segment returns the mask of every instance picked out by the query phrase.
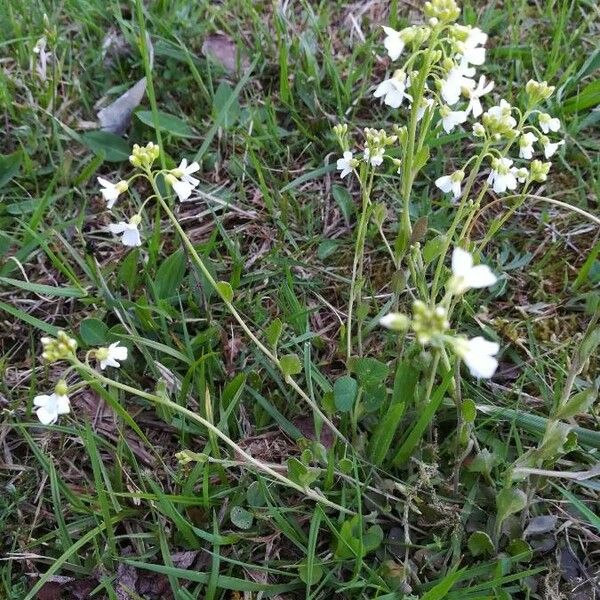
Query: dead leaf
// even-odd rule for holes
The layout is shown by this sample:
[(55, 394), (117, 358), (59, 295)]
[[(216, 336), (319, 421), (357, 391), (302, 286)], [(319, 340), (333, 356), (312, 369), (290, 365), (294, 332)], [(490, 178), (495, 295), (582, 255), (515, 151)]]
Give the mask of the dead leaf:
[(531, 519), (528, 524), (523, 534), (524, 538), (534, 535), (539, 535), (551, 532), (555, 529), (558, 520), (557, 516), (548, 515), (544, 516), (538, 516)]
[(183, 551), (171, 555), (171, 559), (175, 567), (184, 569), (188, 569), (193, 563), (198, 555), (198, 551)]
[(61, 600), (62, 596), (62, 585), (57, 582), (46, 582), (42, 587), (37, 593), (37, 600)]
[(229, 36), (219, 33), (207, 36), (202, 46), (202, 52), (206, 58), (212, 59), (221, 64), (230, 73), (236, 72), (238, 68), (238, 52), (239, 54), (239, 64), (242, 70), (248, 69), (249, 65), (248, 57), (241, 51), (236, 46)]
[(135, 593), (138, 579), (138, 574), (135, 567), (120, 563), (118, 568), (115, 583), (116, 597), (117, 595), (118, 600), (133, 600), (133, 598), (129, 592), (134, 591)]
[[(304, 437), (310, 440), (317, 441), (313, 417), (300, 417), (294, 420), (293, 423), (300, 431)], [(332, 447), (335, 439), (334, 435), (330, 428), (326, 425), (323, 425), (320, 435), (320, 441), (328, 450)]]
[(146, 78), (144, 77), (128, 90), (113, 102), (98, 112), (97, 116), (102, 130), (112, 133), (121, 134), (125, 132), (130, 122), (134, 110), (140, 103), (145, 94), (146, 86)]

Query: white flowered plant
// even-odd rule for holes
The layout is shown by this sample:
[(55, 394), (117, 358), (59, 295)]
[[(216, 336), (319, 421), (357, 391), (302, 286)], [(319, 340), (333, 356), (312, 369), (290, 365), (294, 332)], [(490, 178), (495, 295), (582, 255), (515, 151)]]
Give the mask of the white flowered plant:
[[(347, 124), (336, 125), (336, 133), (343, 154), (336, 164), (341, 176), (356, 175), (364, 197), (368, 199), (373, 188), (373, 176), (399, 174), (401, 207), (396, 243), (383, 240), (397, 269), (406, 261), (414, 288), (427, 297), (414, 302), (412, 318), (398, 312), (384, 316), (380, 324), (395, 330), (412, 331), (419, 343), (449, 350), (462, 360), (476, 378), (491, 378), (497, 366), (498, 345), (478, 336), (470, 340), (447, 332), (454, 304), (468, 290), (491, 286), (498, 280), (489, 267), (475, 264), (474, 255), (458, 247), (453, 251), (450, 275), (443, 286), (444, 262), (451, 245), (469, 246), (467, 235), (471, 221), (488, 194), (519, 193), (516, 206), (523, 202), (531, 185), (545, 181), (550, 165), (534, 157), (539, 152), (549, 159), (565, 141), (548, 139), (549, 132), (557, 133), (561, 121), (538, 108), (552, 96), (554, 89), (545, 82), (529, 81), (526, 86), (524, 107), (515, 106), (505, 98), (493, 98), (495, 83), (476, 71), (485, 65), (487, 34), (479, 28), (457, 24), (461, 11), (454, 0), (433, 0), (424, 4), (425, 23), (398, 31), (385, 26), (383, 44), (390, 61), (389, 75), (373, 89), (373, 94), (392, 110), (396, 121), (391, 134), (372, 128), (366, 128), (362, 162), (366, 168), (356, 169), (361, 159), (349, 143)], [(450, 195), (455, 204), (455, 217), (438, 258), (430, 286), (424, 286), (418, 281), (429, 278), (417, 247), (411, 246), (413, 185), (432, 152), (425, 141), (433, 136), (456, 135), (458, 131), (467, 133), (470, 156), (433, 180), (435, 189)], [(363, 211), (358, 227), (355, 261), (346, 326), (347, 358), (352, 354), (353, 310), (355, 301), (360, 300), (360, 285), (355, 274), (362, 272), (364, 235), (371, 213), (368, 201), (363, 200)], [(445, 287), (445, 295), (440, 302), (436, 297)], [(360, 343), (361, 329), (359, 323), (356, 333)]]
[(81, 381), (70, 388), (67, 383), (66, 378), (70, 371), (79, 370), (86, 373), (92, 381), (100, 376), (89, 363), (89, 357), (95, 357), (101, 370), (110, 367), (120, 368), (120, 363), (128, 358), (128, 349), (117, 342), (112, 343), (107, 347), (102, 347), (88, 351), (84, 363), (77, 358), (77, 341), (60, 329), (55, 337), (47, 336), (41, 338), (42, 349), (41, 358), (46, 363), (67, 362), (70, 366), (63, 371), (61, 379), (57, 382), (53, 394), (40, 394), (34, 397), (33, 402), (35, 412), (40, 422), (44, 425), (52, 425), (58, 421), (59, 416), (69, 414), (71, 410), (69, 392), (79, 389), (86, 385), (86, 381)]

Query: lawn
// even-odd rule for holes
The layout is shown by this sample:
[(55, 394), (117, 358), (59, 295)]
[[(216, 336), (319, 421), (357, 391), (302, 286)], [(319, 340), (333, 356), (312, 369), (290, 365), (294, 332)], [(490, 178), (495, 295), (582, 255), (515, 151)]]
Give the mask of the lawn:
[(456, 9), (453, 0), (289, 1), (221, 0), (0, 0), (0, 109), (4, 128), (0, 170), (0, 600), (184, 599), (591, 600), (600, 596), (600, 413), (598, 409), (600, 326), (600, 10), (595, 0), (469, 0)]

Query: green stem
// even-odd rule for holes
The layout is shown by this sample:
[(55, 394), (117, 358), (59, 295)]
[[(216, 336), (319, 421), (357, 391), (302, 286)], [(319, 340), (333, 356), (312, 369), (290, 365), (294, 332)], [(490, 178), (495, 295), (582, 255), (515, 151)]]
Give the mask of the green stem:
[[(371, 169), (369, 176), (369, 180), (368, 184), (362, 186), (362, 208), (357, 233), (353, 262), (353, 266), (350, 290), (350, 296), (348, 308), (346, 337), (347, 359), (350, 359), (352, 352), (352, 326), (353, 308), (357, 293), (357, 280), (361, 279), (362, 275), (364, 260), (364, 250), (367, 230), (370, 213), (369, 207), (374, 175)], [(358, 331), (359, 353), (361, 353), (361, 349), (362, 342), (359, 323)], [(362, 286), (362, 282), (358, 289), (359, 295)]]
[(421, 105), (426, 81), (430, 69), (432, 53), (440, 30), (434, 29), (432, 33), (429, 46), (424, 56), (424, 60), (415, 85), (411, 85), (412, 103), (410, 115), (407, 139), (402, 165), (402, 173), (401, 196), (403, 205), (402, 214), (402, 223), (398, 233), (397, 248), (401, 237), (402, 244), (399, 250), (398, 263), (399, 265), (406, 252), (412, 231), (412, 226), (410, 218), (410, 199), (414, 175), (414, 161), (417, 123), (417, 114)]
[(329, 507), (347, 514), (353, 514), (349, 510), (329, 500), (314, 490), (302, 486), (289, 479), (247, 453), (237, 444), (217, 428), (214, 424), (188, 409), (172, 401), (105, 377), (84, 363), (77, 361), (76, 366), (88, 374), (94, 380), (112, 386), (178, 413), (203, 426), (212, 434), (216, 436), (233, 449), (236, 454), (259, 470), (267, 474), (281, 483), (302, 493), (312, 500), (319, 502)]
[(437, 263), (431, 290), (431, 297), (434, 301), (439, 291), (439, 282), (442, 272), (446, 256), (453, 241), (454, 234), (463, 216), (464, 211), (467, 206), (469, 195), (482, 163), (489, 149), (490, 142), (486, 140), (483, 145), (480, 153), (475, 161), (474, 165), (471, 170), (462, 195), (461, 201), (458, 207), (450, 227), (445, 237), (445, 242)]
[[(282, 369), (278, 357), (266, 347), (250, 329), (243, 318), (223, 292), (221, 288), (217, 283), (199, 255), (167, 203), (162, 196), (150, 171), (148, 171), (148, 177), (161, 206), (182, 240), (193, 262), (200, 270), (211, 286), (219, 296), (228, 310), (255, 345), (277, 368)], [(317, 405), (300, 387), (291, 376), (284, 373), (286, 381), (319, 416), (339, 439), (348, 445), (348, 441)]]

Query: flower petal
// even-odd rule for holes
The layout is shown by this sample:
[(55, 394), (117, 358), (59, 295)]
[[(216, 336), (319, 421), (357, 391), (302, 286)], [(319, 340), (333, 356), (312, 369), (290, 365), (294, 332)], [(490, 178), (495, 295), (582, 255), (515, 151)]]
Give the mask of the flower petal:
[(453, 250), (452, 259), (452, 273), (457, 277), (463, 277), (467, 276), (473, 265), (473, 258), (470, 253), (458, 247)]
[(497, 282), (497, 278), (488, 266), (484, 265), (480, 265), (473, 267), (464, 275), (465, 279), (464, 283), (470, 288), (481, 288), (491, 286)]

